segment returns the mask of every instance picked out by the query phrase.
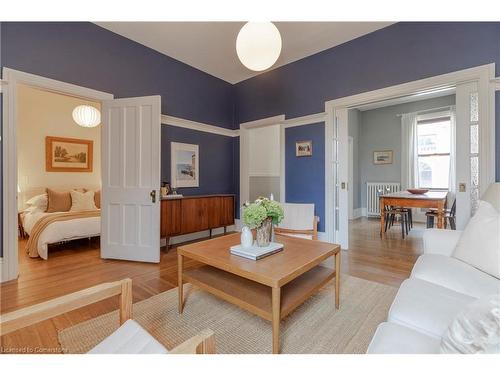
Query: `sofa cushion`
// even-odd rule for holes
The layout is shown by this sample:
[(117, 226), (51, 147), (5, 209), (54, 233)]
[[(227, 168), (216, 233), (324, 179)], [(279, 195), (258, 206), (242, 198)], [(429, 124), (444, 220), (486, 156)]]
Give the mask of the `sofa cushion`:
[(452, 256), (469, 264), (474, 267), (495, 277), (500, 279), (500, 214), (490, 203), (480, 200), (478, 209), (465, 228), (452, 255)]
[(440, 349), (441, 353), (454, 354), (475, 354), (479, 353), (500, 354), (500, 293), (494, 295), (486, 296), (471, 303), (463, 310), (459, 313), (443, 336)]
[(167, 349), (137, 323), (132, 320), (128, 320), (123, 324), (118, 329), (92, 349), (87, 353), (94, 354), (164, 354), (168, 353)]
[(411, 274), (411, 278), (417, 278), (440, 285), (458, 292), (478, 298), (489, 294), (500, 293), (500, 280), (493, 277), (457, 259), (443, 255), (433, 254), (425, 254), (420, 256), (415, 264)]
[(371, 354), (430, 354), (439, 353), (440, 340), (404, 326), (393, 323), (384, 322), (379, 325), (366, 353)]
[(469, 303), (475, 300), (475, 298), (452, 290), (427, 281), (415, 278), (411, 278), (404, 281), (399, 289), (388, 314), (388, 321), (409, 327), (423, 333), (439, 339), (446, 330), (457, 314), (461, 310)]

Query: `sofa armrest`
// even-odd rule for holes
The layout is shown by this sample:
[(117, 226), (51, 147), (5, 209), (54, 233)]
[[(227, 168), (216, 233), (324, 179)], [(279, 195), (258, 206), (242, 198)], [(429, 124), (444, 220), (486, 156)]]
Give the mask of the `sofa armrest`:
[(462, 231), (453, 230), (433, 229), (425, 229), (423, 236), (424, 254), (438, 254), (447, 256), (451, 256), (455, 248), (462, 233)]

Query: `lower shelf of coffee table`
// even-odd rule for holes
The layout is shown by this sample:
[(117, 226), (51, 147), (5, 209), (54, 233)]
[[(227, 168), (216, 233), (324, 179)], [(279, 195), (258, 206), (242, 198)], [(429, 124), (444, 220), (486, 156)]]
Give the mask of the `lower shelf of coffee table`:
[[(272, 320), (272, 288), (213, 267), (209, 266), (204, 266), (183, 272), (183, 278), (184, 282), (188, 282), (218, 297), (249, 311), (267, 320)], [(335, 277), (335, 271), (327, 267), (321, 266), (316, 266), (285, 285), (281, 289), (281, 311), (280, 315), (282, 319)], [(332, 308), (334, 308), (334, 290), (332, 287)]]

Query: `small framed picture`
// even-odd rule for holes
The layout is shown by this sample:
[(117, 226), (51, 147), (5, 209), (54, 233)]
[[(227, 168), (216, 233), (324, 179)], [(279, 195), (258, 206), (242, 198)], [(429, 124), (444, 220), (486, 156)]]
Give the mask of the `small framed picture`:
[(309, 141), (297, 141), (296, 144), (296, 156), (299, 157), (312, 156), (312, 140), (307, 140)]
[(173, 188), (192, 187), (199, 187), (199, 146), (194, 144), (190, 144), (171, 142), (171, 174), (172, 186)]
[(373, 163), (377, 165), (384, 164), (392, 164), (393, 162), (393, 151), (391, 150), (385, 150), (381, 151), (374, 151), (373, 154)]
[(93, 141), (91, 140), (67, 138), (48, 136), (46, 138), (46, 171), (51, 172), (93, 172)]

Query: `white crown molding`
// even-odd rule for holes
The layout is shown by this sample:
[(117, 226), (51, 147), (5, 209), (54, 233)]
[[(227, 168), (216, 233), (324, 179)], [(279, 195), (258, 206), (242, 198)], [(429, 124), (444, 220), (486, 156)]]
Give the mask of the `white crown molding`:
[(286, 128), (313, 124), (321, 122), (324, 122), (326, 119), (326, 112), (320, 112), (322, 113), (317, 113), (299, 117), (284, 120), (284, 127)]
[(240, 128), (247, 129), (255, 128), (273, 125), (279, 125), (285, 122), (285, 116), (283, 113), (282, 115), (272, 116), (273, 117), (264, 118), (252, 121), (241, 123), (240, 124)]
[(230, 137), (235, 137), (239, 136), (239, 131), (237, 130), (228, 129), (221, 127), (189, 120), (167, 115), (161, 115), (161, 123), (164, 125), (169, 125), (188, 129), (198, 131)]

